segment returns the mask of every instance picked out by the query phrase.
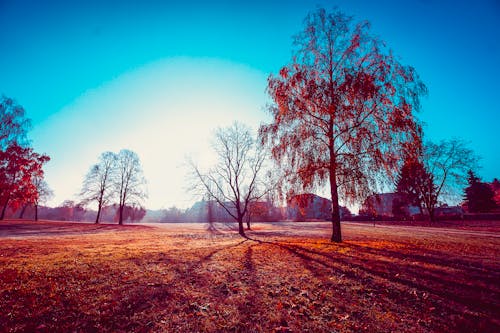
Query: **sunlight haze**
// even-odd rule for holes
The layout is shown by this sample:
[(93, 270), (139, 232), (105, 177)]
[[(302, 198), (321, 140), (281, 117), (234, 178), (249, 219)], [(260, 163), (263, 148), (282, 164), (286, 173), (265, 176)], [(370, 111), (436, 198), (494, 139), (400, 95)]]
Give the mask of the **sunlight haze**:
[(49, 205), (56, 205), (67, 199), (75, 199), (85, 174), (101, 153), (107, 150), (117, 152), (123, 148), (131, 149), (139, 154), (148, 184), (149, 197), (145, 203), (146, 207), (155, 209), (173, 206), (188, 207), (196, 198), (186, 191), (186, 158), (191, 157), (202, 165), (210, 162), (210, 138), (213, 130), (219, 126), (226, 126), (237, 120), (247, 123), (255, 129), (266, 116), (264, 109), (266, 99), (264, 90), (266, 75), (244, 65), (212, 59), (174, 58), (151, 63), (86, 92), (75, 101), (34, 128), (31, 135), (36, 150), (49, 154), (52, 158), (45, 168), (47, 181), (56, 191)]

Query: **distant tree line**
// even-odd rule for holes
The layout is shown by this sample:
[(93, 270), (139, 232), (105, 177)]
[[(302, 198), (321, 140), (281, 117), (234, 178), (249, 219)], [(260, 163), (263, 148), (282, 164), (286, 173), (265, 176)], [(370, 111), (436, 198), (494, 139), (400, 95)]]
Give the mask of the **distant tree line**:
[[(330, 219), (331, 213), (331, 201), (327, 199), (311, 193), (304, 193), (292, 197), (286, 202), (286, 206), (280, 206), (268, 198), (268, 199), (257, 201), (253, 201), (249, 204), (248, 213), (244, 222), (259, 222), (294, 221), (326, 221)], [(180, 209), (174, 206), (164, 210), (162, 210), (158, 222), (229, 222), (234, 221), (234, 217), (227, 212), (216, 200), (203, 200), (195, 203), (192, 207), (185, 209)], [(347, 220), (351, 218), (351, 212), (345, 207), (341, 207), (341, 211), (342, 219)]]
[[(174, 206), (162, 211), (159, 222), (230, 222), (234, 221), (234, 217), (227, 212), (225, 208), (220, 205), (216, 200), (204, 200), (195, 203), (192, 207), (185, 209), (180, 209)], [(271, 222), (280, 221), (286, 219), (286, 215), (283, 214), (281, 207), (274, 206), (271, 202), (265, 200), (263, 201), (254, 201), (249, 204), (248, 208), (248, 212), (245, 216), (243, 223), (252, 222)]]
[[(78, 203), (72, 200), (67, 200), (55, 207), (49, 207), (41, 206), (39, 209), (39, 218), (47, 220), (68, 221), (94, 221), (97, 213), (95, 210), (87, 208), (80, 203)], [(123, 216), (123, 221), (138, 222), (142, 220), (146, 214), (146, 210), (142, 207), (125, 206)], [(102, 207), (100, 215), (100, 222), (119, 222), (119, 211), (117, 203), (111, 205)]]

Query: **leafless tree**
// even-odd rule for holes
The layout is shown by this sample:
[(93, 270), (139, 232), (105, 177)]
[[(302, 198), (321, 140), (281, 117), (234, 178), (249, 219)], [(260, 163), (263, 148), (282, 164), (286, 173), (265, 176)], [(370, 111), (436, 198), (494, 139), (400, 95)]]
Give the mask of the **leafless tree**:
[(119, 225), (123, 224), (124, 209), (126, 205), (128, 206), (141, 205), (143, 199), (147, 198), (146, 186), (146, 182), (138, 155), (134, 152), (123, 148), (117, 155), (116, 177), (114, 182), (115, 190), (119, 196), (119, 205), (118, 209), (119, 219)]
[(33, 180), (33, 184), (34, 184), (36, 188), (37, 194), (34, 198), (33, 204), (34, 206), (35, 211), (35, 215), (34, 217), (35, 221), (38, 221), (38, 210), (39, 204), (45, 202), (50, 199), (53, 195), (53, 191), (52, 191), (47, 183), (43, 178), (44, 177), (36, 176)]
[(98, 163), (92, 166), (88, 172), (83, 182), (82, 189), (79, 196), (82, 198), (81, 204), (86, 205), (93, 202), (97, 203), (97, 214), (95, 223), (99, 223), (102, 207), (108, 204), (114, 195), (113, 188), (113, 183), (116, 172), (117, 160), (117, 154), (110, 152), (105, 152), (101, 154)]
[(439, 143), (427, 142), (424, 147), (423, 163), (427, 171), (432, 175), (433, 187), (433, 191), (426, 191), (424, 197), (433, 198), (437, 198), (434, 200), (428, 199), (423, 201), (425, 207), (428, 212), (431, 221), (434, 221), (434, 211), (439, 199), (443, 201), (447, 199), (456, 199), (460, 194), (467, 183), (467, 172), (470, 170), (477, 170), (478, 160), (477, 156), (467, 145), (463, 140), (456, 139), (439, 141)]
[(220, 205), (234, 220), (238, 222), (239, 234), (245, 236), (243, 225), (244, 218), (249, 212), (249, 205), (263, 196), (266, 192), (260, 178), (265, 158), (264, 150), (257, 144), (251, 133), (250, 128), (240, 123), (235, 122), (231, 127), (217, 129), (212, 146), (217, 159), (216, 163), (212, 168), (205, 172), (191, 161), (191, 165), (196, 181), (195, 189), (201, 193), (206, 194)]

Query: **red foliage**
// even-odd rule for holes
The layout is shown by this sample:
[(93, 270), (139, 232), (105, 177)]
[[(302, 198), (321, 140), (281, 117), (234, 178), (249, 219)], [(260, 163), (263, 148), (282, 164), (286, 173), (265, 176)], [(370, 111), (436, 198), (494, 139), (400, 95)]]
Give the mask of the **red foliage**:
[(275, 103), (269, 109), (274, 119), (272, 123), (261, 127), (260, 132), (264, 142), (272, 147), (272, 155), (285, 171), (287, 184), (291, 184), (290, 194), (312, 190), (319, 186), (329, 185), (331, 190), (333, 227), (339, 230), (333, 232), (332, 240), (341, 241), (339, 196), (348, 202), (354, 203), (369, 194), (380, 181), (381, 176), (394, 176), (401, 157), (402, 145), (420, 145), (421, 130), (412, 112), (419, 108), (419, 96), (427, 91), (412, 67), (401, 65), (391, 52), (387, 51), (379, 40), (369, 34), (368, 25), (363, 23), (354, 26), (351, 18), (339, 12), (327, 13), (323, 8), (307, 17), (305, 30), (296, 37), (297, 52), (291, 63), (280, 70), (279, 75), (271, 75), (268, 80), (268, 92)]
[(36, 177), (43, 178), (43, 164), (50, 160), (49, 156), (35, 153), (32, 148), (26, 148), (15, 143), (8, 146), (5, 151), (0, 151), (0, 203), (2, 211), (0, 217), (2, 220), (8, 205), (14, 208), (18, 208), (20, 204), (28, 202), (36, 202), (39, 194), (36, 185), (34, 181)]

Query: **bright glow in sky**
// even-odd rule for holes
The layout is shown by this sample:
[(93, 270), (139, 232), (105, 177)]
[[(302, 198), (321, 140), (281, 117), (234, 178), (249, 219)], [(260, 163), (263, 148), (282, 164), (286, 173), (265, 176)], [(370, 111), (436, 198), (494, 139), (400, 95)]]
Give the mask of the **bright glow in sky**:
[(262, 107), (265, 103), (265, 95), (261, 87), (265, 85), (266, 78), (264, 74), (241, 65), (210, 59), (175, 58), (156, 62), (125, 74), (95, 89), (85, 92), (81, 97), (37, 126), (32, 134), (35, 149), (49, 154), (52, 158), (46, 168), (46, 180), (52, 187), (58, 189), (51, 203), (56, 204), (74, 196), (78, 192), (85, 174), (101, 153), (107, 150), (117, 152), (123, 148), (134, 150), (140, 157), (148, 184), (149, 197), (146, 201), (146, 207), (160, 208), (175, 205), (183, 207), (190, 206), (193, 200), (192, 194), (186, 193), (186, 176), (188, 169), (185, 164), (187, 156), (206, 164), (211, 159), (210, 148), (211, 134), (216, 127), (230, 125), (233, 121), (238, 120), (256, 128), (267, 117)]
[(266, 77), (290, 61), (293, 35), (301, 31), (303, 18), (318, 5), (328, 8), (335, 6), (358, 20), (368, 20), (372, 26), (372, 32), (382, 38), (403, 63), (414, 66), (429, 90), (419, 117), (426, 122), (425, 138), (434, 141), (456, 137), (470, 141), (470, 147), (482, 157), (480, 175), (486, 182), (500, 176), (498, 140), (500, 76), (500, 5), (497, 0), (415, 0), (411, 1), (319, 0), (313, 2), (306, 0), (258, 0), (245, 2), (230, 0), (141, 1), (131, 0), (114, 1), (0, 0), (0, 93), (14, 99), (25, 108), (34, 125), (29, 135), (37, 151), (48, 153), (52, 159), (46, 169), (46, 179), (56, 194), (50, 205), (56, 205), (67, 199), (74, 199), (86, 172), (103, 151), (127, 148), (137, 152), (142, 162), (149, 189), (148, 208), (190, 205), (194, 199), (186, 193), (184, 161), (186, 153), (203, 162), (210, 158), (207, 141), (215, 127), (239, 120), (255, 127), (268, 116), (264, 113)]

